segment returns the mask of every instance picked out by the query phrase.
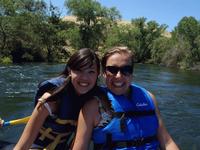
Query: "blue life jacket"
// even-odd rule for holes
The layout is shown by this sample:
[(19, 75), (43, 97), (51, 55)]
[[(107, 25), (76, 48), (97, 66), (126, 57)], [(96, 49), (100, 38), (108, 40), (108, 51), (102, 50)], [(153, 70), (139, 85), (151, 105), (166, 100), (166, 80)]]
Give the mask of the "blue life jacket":
[[(69, 149), (69, 146), (73, 136), (76, 129), (79, 112), (84, 103), (88, 98), (84, 95), (78, 96), (75, 91), (73, 86), (72, 86), (71, 82), (68, 82), (66, 88), (55, 98), (58, 99), (58, 109), (56, 113), (55, 112), (56, 117), (53, 117), (49, 116), (45, 121), (41, 129), (39, 134), (34, 142), (34, 144), (40, 145), (41, 146), (49, 150), (54, 149), (58, 150)], [(37, 103), (37, 99), (45, 93), (46, 91), (54, 89), (60, 87), (66, 80), (67, 79), (62, 77), (58, 77), (45, 81), (39, 85), (39, 89), (36, 95), (35, 101), (35, 105)]]
[(147, 150), (149, 149), (154, 150), (158, 149), (159, 145), (157, 138), (158, 123), (158, 119), (155, 112), (155, 107), (151, 97), (145, 89), (140, 87), (133, 84), (130, 86), (131, 92), (130, 99), (122, 95), (116, 95), (104, 87), (104, 90), (107, 94), (108, 99), (109, 99), (114, 110), (113, 117), (109, 124), (104, 127), (96, 127), (93, 131), (93, 138), (95, 149), (101, 149), (108, 150), (106, 149), (125, 150)]

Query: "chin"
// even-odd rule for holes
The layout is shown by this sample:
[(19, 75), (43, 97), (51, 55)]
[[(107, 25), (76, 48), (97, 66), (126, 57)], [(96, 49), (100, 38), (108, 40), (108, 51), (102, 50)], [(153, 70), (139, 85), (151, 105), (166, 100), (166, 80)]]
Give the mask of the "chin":
[(91, 90), (83, 90), (78, 92), (81, 94), (85, 94)]
[(123, 95), (125, 93), (121, 91), (114, 91), (112, 92), (116, 95)]

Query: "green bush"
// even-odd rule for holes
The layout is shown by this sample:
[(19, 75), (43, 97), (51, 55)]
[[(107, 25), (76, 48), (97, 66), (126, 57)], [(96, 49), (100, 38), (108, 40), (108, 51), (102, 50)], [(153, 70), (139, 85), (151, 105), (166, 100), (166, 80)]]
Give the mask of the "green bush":
[(3, 64), (11, 64), (12, 63), (12, 59), (9, 57), (4, 57), (0, 58), (0, 63)]

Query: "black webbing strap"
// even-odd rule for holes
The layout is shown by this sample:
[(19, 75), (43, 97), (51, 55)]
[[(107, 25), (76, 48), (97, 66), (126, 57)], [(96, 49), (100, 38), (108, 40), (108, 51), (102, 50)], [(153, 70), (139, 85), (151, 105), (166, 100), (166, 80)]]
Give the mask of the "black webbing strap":
[(96, 150), (96, 147), (99, 150), (104, 148), (106, 148), (104, 147), (109, 148), (109, 150), (113, 148), (123, 148), (134, 147), (138, 147), (146, 144), (147, 143), (151, 143), (149, 142), (155, 141), (157, 140), (157, 136), (155, 134), (154, 136), (144, 137), (146, 138), (141, 138), (136, 140), (120, 141), (115, 141), (109, 142), (109, 146), (108, 144), (107, 146), (108, 142), (107, 144), (95, 144), (95, 148), (96, 146), (95, 150)]
[(122, 116), (127, 117), (133, 117), (146, 116), (155, 115), (155, 110), (150, 110), (146, 111), (134, 111), (120, 112), (114, 112), (114, 117), (121, 118)]
[(112, 134), (108, 133), (106, 135), (106, 148), (107, 146), (109, 150), (112, 150), (113, 149), (112, 140)]
[(94, 143), (94, 150), (102, 150), (106, 148), (106, 150), (112, 150), (114, 148), (112, 144), (112, 134), (108, 133), (106, 135), (106, 143), (100, 144), (98, 144)]
[(137, 147), (147, 144), (145, 143), (149, 143), (153, 141), (157, 140), (157, 136), (155, 135), (153, 136), (151, 136), (135, 140), (125, 141), (113, 141), (112, 143), (113, 147), (133, 147), (133, 146)]

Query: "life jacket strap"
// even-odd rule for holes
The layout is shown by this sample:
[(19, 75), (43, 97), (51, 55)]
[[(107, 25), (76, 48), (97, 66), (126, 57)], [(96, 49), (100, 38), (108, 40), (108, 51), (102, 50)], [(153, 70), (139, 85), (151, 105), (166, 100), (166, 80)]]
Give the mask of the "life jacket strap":
[(58, 142), (59, 144), (62, 136), (61, 135), (57, 135), (53, 142), (49, 144), (46, 148), (46, 149), (50, 150), (54, 150), (58, 144)]
[(125, 141), (113, 141), (112, 144), (114, 147), (134, 147), (132, 146), (138, 147), (146, 144), (147, 143), (151, 143), (149, 142), (156, 141), (157, 140), (157, 136), (155, 135), (153, 136), (151, 136), (135, 140)]
[(146, 111), (134, 111), (120, 112), (114, 112), (113, 116), (119, 118), (123, 117), (121, 116), (126, 117), (135, 117), (144, 116), (148, 116), (155, 115), (155, 110), (150, 110)]
[(94, 148), (99, 150), (105, 148), (103, 147), (108, 147), (109, 150), (110, 150), (110, 149), (109, 145), (110, 145), (113, 147), (111, 148), (123, 148), (134, 147), (138, 147), (144, 145), (148, 143), (150, 143), (157, 140), (157, 136), (155, 135), (147, 137), (144, 138), (141, 138), (136, 140), (120, 141), (111, 141), (108, 146), (107, 144), (97, 144), (93, 145), (96, 147)]
[(107, 146), (109, 150), (112, 150), (113, 149), (112, 138), (112, 134), (108, 133), (106, 135), (106, 148)]
[(126, 120), (125, 113), (123, 113), (120, 118), (120, 128), (122, 132), (125, 132), (126, 129), (125, 118)]
[(38, 138), (43, 141), (47, 136), (50, 136), (50, 138), (54, 138), (54, 137), (50, 135), (50, 132), (53, 130), (50, 128), (48, 128), (44, 130), (42, 129), (40, 129), (41, 136)]
[(69, 124), (73, 126), (77, 126), (77, 121), (73, 120), (65, 120), (57, 118), (56, 121), (58, 124), (64, 125)]
[(40, 134), (41, 134), (39, 138), (39, 139), (43, 141), (45, 138), (52, 139), (50, 140), (55, 140), (55, 137), (57, 137), (57, 135), (60, 135), (62, 139), (63, 138), (67, 136), (73, 132), (70, 132), (60, 133), (52, 131), (52, 129), (50, 128), (46, 128), (42, 127), (40, 130)]
[[(40, 130), (40, 134), (41, 134), (39, 138), (39, 140), (43, 141), (43, 139), (44, 141), (46, 137), (47, 138), (53, 141), (48, 145), (47, 145), (46, 149), (50, 150), (54, 150), (58, 144), (66, 142), (66, 137), (71, 134), (72, 134), (72, 132), (62, 133), (60, 133), (52, 131), (52, 129), (50, 128), (46, 128), (42, 127)], [(67, 146), (69, 147), (68, 143), (66, 143), (66, 147)]]

